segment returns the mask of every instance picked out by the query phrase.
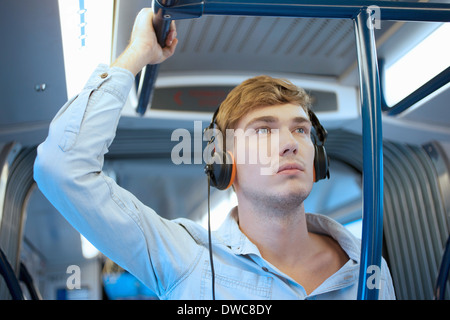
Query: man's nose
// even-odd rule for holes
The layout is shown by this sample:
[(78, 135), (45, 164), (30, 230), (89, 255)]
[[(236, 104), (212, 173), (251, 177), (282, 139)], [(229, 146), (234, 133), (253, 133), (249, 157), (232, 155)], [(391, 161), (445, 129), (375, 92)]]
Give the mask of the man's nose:
[(289, 130), (280, 130), (279, 134), (281, 135), (279, 136), (280, 142), (280, 156), (285, 156), (291, 154), (297, 154), (298, 150), (299, 147), (298, 142), (293, 135)]

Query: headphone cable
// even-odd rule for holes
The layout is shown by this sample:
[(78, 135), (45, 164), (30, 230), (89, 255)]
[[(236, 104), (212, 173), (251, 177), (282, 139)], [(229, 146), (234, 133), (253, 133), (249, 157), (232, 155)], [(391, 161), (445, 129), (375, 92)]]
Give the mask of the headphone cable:
[(209, 171), (207, 175), (208, 183), (208, 232), (209, 252), (210, 263), (211, 269), (212, 289), (212, 299), (215, 300), (215, 276), (213, 259), (212, 246), (211, 233), (210, 212), (210, 173)]

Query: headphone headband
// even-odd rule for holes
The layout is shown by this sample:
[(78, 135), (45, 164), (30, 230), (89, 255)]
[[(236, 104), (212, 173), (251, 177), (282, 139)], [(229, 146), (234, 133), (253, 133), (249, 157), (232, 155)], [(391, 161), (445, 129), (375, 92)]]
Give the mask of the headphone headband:
[(216, 110), (213, 115), (212, 120), (208, 127), (205, 128), (205, 131), (209, 129), (211, 129), (215, 126), (213, 125), (217, 125), (216, 120), (218, 113), (220, 109), (220, 105)]
[(319, 140), (322, 144), (322, 146), (324, 145), (328, 134), (327, 130), (322, 126), (315, 113), (310, 109), (308, 109), (308, 114), (313, 127), (314, 127), (317, 136)]

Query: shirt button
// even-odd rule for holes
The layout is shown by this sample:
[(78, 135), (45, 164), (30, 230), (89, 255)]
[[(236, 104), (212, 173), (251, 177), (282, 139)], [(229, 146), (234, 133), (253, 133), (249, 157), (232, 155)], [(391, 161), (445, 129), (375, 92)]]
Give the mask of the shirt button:
[(269, 271), (267, 267), (262, 267), (262, 269), (263, 271), (268, 272)]
[(109, 74), (105, 72), (103, 73), (99, 76), (103, 79), (105, 79), (108, 75)]

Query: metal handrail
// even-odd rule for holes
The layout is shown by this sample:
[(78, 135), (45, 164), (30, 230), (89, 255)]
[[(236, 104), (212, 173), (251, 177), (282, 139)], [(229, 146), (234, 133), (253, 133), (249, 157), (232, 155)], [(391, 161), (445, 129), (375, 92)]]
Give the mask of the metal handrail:
[(3, 276), (10, 293), (13, 300), (24, 300), (24, 296), (18, 280), (6, 256), (0, 247), (0, 275)]
[[(374, 30), (372, 22), (370, 9), (362, 9), (354, 21), (359, 70), (362, 119), (363, 159), (363, 225), (358, 294), (358, 299), (378, 300), (380, 286), (380, 279), (383, 226), (383, 163), (381, 105), (381, 98)], [(375, 278), (376, 283), (368, 285), (368, 278), (376, 271)]]
[[(364, 186), (363, 209), (363, 227), (360, 272), (358, 292), (358, 299), (378, 299), (379, 285), (368, 287), (368, 281), (372, 274), (368, 269), (377, 271), (376, 267), (380, 270), (381, 260), (383, 208), (383, 199), (382, 184), (383, 180), (382, 159), (383, 158), (381, 124), (380, 81), (378, 71), (377, 58), (372, 25), (372, 13), (366, 10), (369, 4), (378, 8), (380, 13), (379, 20), (420, 21), (450, 22), (450, 5), (437, 3), (376, 1), (367, 2), (362, 0), (344, 0), (337, 3), (333, 0), (311, 0), (307, 1), (295, 0), (270, 1), (266, 0), (251, 1), (231, 0), (214, 0), (210, 1), (188, 0), (169, 1), (165, 0), (153, 0), (153, 7), (154, 11), (160, 20), (154, 22), (156, 30), (166, 30), (171, 21), (175, 20), (198, 17), (205, 15), (237, 15), (260, 16), (302, 17), (350, 19), (354, 20), (355, 32), (358, 50), (358, 63), (360, 74), (363, 133), (363, 165)], [(148, 105), (148, 97), (151, 96), (157, 75), (157, 67), (150, 67), (156, 70), (151, 77), (142, 77), (141, 90), (146, 95), (139, 101), (138, 112), (143, 115)], [(162, 31), (158, 39), (164, 43), (167, 32)]]
[[(190, 19), (207, 15), (242, 15), (265, 16), (300, 17), (355, 19), (361, 9), (367, 7), (367, 2), (359, 0), (348, 0), (337, 3), (332, 0), (318, 0), (314, 1), (290, 0), (275, 1), (260, 0), (256, 1), (228, 0), (224, 1), (218, 0), (153, 0), (152, 6), (155, 14), (153, 22), (159, 44), (164, 47), (171, 20)], [(415, 3), (383, 1), (372, 1), (370, 5), (379, 8), (382, 20), (420, 21), (450, 22), (450, 4), (429, 3), (413, 2)], [(147, 109), (151, 105), (154, 87), (159, 70), (159, 65), (147, 65), (141, 72), (138, 92), (139, 98), (137, 109), (137, 114), (144, 115)]]
[(434, 292), (434, 299), (437, 300), (444, 300), (445, 298), (445, 294), (446, 284), (449, 276), (450, 270), (450, 235), (447, 240), (443, 255), (441, 264)]
[(19, 277), (19, 281), (23, 282), (25, 285), (27, 289), (32, 300), (42, 300), (42, 297), (40, 292), (38, 288), (35, 284), (31, 275), (23, 262), (21, 262), (20, 265)]

